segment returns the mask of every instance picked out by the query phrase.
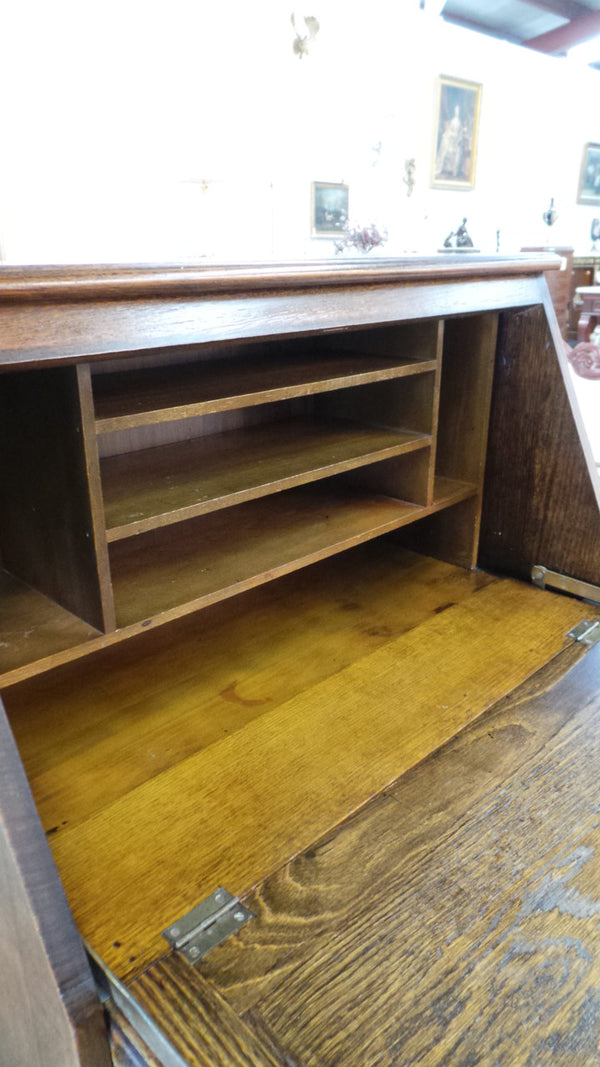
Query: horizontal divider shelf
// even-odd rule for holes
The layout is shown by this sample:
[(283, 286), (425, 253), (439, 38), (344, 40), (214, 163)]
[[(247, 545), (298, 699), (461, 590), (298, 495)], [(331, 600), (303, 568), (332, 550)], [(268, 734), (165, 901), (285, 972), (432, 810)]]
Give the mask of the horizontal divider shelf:
[(414, 432), (365, 426), (354, 422), (293, 419), (199, 438), (105, 458), (101, 462), (107, 540), (111, 542), (260, 497), (428, 446), (431, 442), (431, 436)]
[[(446, 478), (436, 478), (433, 504), (423, 507), (383, 497), (349, 494), (334, 499), (320, 487), (311, 487), (311, 504), (305, 503), (305, 517), (313, 516), (313, 527), (319, 523), (315, 513), (315, 492), (321, 488), (321, 533), (313, 528), (312, 545), (308, 545), (308, 526), (296, 531), (295, 549), (290, 543), (294, 536), (293, 526), (289, 531), (287, 560), (276, 549), (279, 532), (273, 532), (274, 558), (271, 568), (266, 571), (264, 553), (261, 565), (248, 568), (248, 561), (241, 558), (228, 587), (209, 591), (189, 601), (191, 589), (185, 586), (186, 576), (204, 566), (201, 558), (186, 558), (182, 577), (186, 602), (169, 610), (151, 602), (153, 584), (158, 578), (164, 587), (180, 579), (173, 569), (177, 567), (177, 538), (173, 538), (173, 553), (166, 552), (158, 572), (158, 559), (144, 556), (148, 565), (147, 571), (140, 564), (140, 577), (145, 591), (145, 604), (126, 602), (128, 582), (127, 561), (115, 559), (116, 595), (118, 600), (122, 598), (126, 609), (119, 619), (119, 630), (102, 634), (39, 592), (29, 587), (5, 571), (0, 570), (0, 687), (5, 687), (145, 632), (148, 624), (160, 625), (190, 613), (204, 604), (212, 603), (360, 543), (472, 497), (478, 492), (473, 485)], [(111, 555), (136, 541), (117, 542), (111, 549)], [(333, 524), (341, 525), (338, 541), (333, 536)], [(236, 537), (237, 544), (246, 540), (244, 528)], [(343, 517), (354, 515), (352, 527)], [(228, 513), (220, 512), (210, 518), (223, 517)], [(263, 512), (263, 528), (269, 525)], [(158, 537), (161, 531), (143, 537)], [(206, 588), (212, 583), (203, 576)], [(303, 510), (297, 506), (296, 517)], [(140, 611), (140, 618), (130, 621)], [(152, 610), (160, 613), (152, 618)], [(142, 606), (151, 610), (142, 613)], [(298, 491), (308, 496), (308, 490)]]
[(258, 501), (241, 504), (236, 512), (222, 511), (188, 521), (174, 530), (155, 530), (143, 536), (143, 546), (137, 538), (116, 542), (111, 546), (110, 555), (118, 628), (126, 627), (163, 615), (173, 618), (224, 599), (400, 527), (474, 493), (474, 487), (445, 480), (440, 485), (446, 495), (427, 507), (330, 483), (302, 487)]
[(102, 636), (99, 631), (59, 605), (54, 601), (0, 568), (0, 684), (3, 680), (2, 676), (30, 662), (44, 659)]
[(344, 353), (294, 357), (280, 351), (254, 360), (247, 357), (228, 358), (137, 370), (96, 374), (93, 380), (96, 432), (100, 434), (146, 425), (250, 406), (432, 371), (436, 368), (436, 360), (413, 360), (395, 355)]

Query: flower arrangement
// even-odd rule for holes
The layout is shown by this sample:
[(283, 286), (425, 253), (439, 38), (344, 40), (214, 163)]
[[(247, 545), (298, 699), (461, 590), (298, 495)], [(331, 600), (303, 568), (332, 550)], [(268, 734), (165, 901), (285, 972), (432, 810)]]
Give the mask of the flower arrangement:
[(347, 223), (344, 233), (344, 237), (335, 243), (336, 253), (342, 253), (346, 247), (357, 249), (364, 253), (368, 253), (374, 248), (383, 245), (387, 239), (387, 231), (380, 232), (375, 223), (365, 227), (357, 226), (352, 227)]

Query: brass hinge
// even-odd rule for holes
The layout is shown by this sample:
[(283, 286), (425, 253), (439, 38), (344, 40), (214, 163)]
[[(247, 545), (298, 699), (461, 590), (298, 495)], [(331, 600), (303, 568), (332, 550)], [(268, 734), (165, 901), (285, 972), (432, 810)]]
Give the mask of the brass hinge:
[(212, 949), (238, 930), (255, 915), (228, 891), (221, 887), (162, 932), (162, 936), (190, 963), (194, 964), (203, 958)]

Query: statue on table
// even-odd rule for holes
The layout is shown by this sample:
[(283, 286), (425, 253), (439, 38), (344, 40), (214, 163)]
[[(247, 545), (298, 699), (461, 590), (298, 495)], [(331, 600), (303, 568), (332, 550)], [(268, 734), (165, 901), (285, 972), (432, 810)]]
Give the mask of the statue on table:
[(467, 219), (463, 218), (462, 222), (456, 231), (452, 231), (445, 240), (443, 244), (444, 249), (449, 250), (473, 248), (473, 242), (467, 231), (466, 226)]

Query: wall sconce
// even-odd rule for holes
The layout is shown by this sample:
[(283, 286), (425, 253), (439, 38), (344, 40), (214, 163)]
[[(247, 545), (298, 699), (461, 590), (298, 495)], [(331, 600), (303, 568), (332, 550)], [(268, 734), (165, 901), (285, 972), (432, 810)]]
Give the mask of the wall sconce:
[(555, 223), (558, 217), (558, 213), (555, 208), (554, 204), (554, 200), (552, 197), (549, 208), (544, 212), (542, 217), (544, 222), (550, 227)]
[(293, 12), (291, 16), (291, 21), (296, 34), (293, 44), (294, 53), (298, 55), (300, 59), (305, 55), (308, 55), (309, 49), (315, 39), (319, 29), (319, 21), (313, 16), (305, 16), (297, 12)]

